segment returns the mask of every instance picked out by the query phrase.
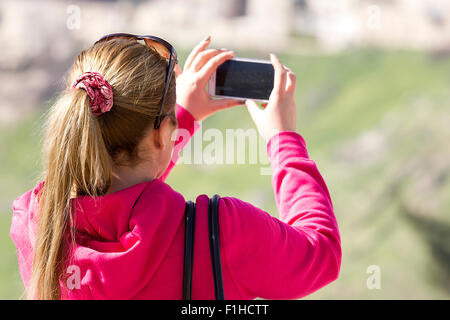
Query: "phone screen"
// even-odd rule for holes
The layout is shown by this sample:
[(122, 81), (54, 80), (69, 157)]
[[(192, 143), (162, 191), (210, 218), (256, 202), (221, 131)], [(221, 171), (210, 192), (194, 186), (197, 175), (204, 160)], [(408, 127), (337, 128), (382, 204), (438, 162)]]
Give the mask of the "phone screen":
[(268, 100), (273, 88), (274, 80), (274, 70), (272, 64), (268, 63), (263, 63), (235, 60), (227, 60), (216, 70), (216, 82), (215, 95), (234, 97), (246, 98), (262, 100)]

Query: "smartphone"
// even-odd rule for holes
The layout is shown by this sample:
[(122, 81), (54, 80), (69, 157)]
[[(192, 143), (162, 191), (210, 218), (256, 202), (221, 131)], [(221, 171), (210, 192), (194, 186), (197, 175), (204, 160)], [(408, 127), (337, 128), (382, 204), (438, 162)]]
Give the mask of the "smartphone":
[(268, 102), (274, 83), (274, 69), (271, 61), (266, 60), (239, 58), (234, 58), (224, 62), (210, 78), (208, 84), (208, 91), (211, 96), (225, 98), (230, 98), (243, 100), (247, 99), (251, 99), (262, 102)]

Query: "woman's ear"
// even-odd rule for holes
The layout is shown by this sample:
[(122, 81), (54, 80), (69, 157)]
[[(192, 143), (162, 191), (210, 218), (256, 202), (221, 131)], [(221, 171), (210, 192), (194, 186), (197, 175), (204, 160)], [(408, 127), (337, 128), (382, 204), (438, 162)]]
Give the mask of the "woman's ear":
[(153, 132), (153, 140), (155, 147), (162, 150), (166, 148), (167, 146), (171, 145), (172, 141), (171, 142), (173, 132), (176, 128), (169, 117), (164, 117), (161, 122), (160, 127)]

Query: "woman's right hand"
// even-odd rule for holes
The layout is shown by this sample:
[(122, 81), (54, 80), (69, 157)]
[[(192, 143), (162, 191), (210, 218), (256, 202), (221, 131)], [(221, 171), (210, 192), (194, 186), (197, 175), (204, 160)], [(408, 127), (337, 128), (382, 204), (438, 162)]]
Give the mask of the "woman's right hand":
[(177, 77), (176, 82), (176, 89), (177, 103), (190, 112), (193, 117), (198, 121), (202, 121), (217, 111), (244, 104), (241, 99), (213, 99), (206, 89), (208, 81), (220, 65), (234, 56), (234, 52), (224, 49), (220, 50), (214, 49), (206, 49), (210, 43), (211, 39), (207, 37), (194, 48), (187, 58), (183, 70), (176, 64), (175, 71)]
[(296, 132), (297, 128), (297, 110), (294, 98), (295, 94), (296, 78), (295, 74), (289, 69), (281, 64), (280, 60), (272, 53), (270, 56), (275, 72), (274, 79), (274, 87), (271, 93), (268, 104), (265, 109), (260, 109), (254, 100), (246, 100), (245, 104), (258, 129), (261, 136), (267, 141), (275, 134), (282, 131), (292, 131)]

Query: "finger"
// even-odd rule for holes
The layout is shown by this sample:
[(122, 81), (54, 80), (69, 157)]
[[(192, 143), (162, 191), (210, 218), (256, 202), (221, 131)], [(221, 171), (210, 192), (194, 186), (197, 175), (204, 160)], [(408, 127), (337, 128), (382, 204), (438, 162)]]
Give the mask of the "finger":
[(191, 64), (191, 69), (195, 70), (193, 71), (198, 71), (205, 65), (207, 61), (222, 52), (224, 52), (216, 49), (210, 49), (201, 52), (196, 56), (194, 60)]
[(184, 70), (185, 70), (189, 69), (196, 56), (208, 46), (210, 42), (211, 37), (209, 36), (208, 36), (197, 45), (191, 52), (187, 58), (184, 66)]
[(283, 64), (283, 68), (287, 73), (291, 72), (292, 74), (292, 70), (286, 66), (284, 65)]
[(242, 105), (246, 102), (244, 100), (228, 99), (219, 99), (215, 100), (212, 100), (211, 102), (211, 106), (213, 110), (217, 111), (233, 107), (241, 105)]
[(285, 89), (286, 93), (291, 93), (291, 94), (295, 92), (296, 82), (296, 76), (292, 70), (286, 66), (283, 65), (283, 67), (286, 71), (286, 87)]
[(258, 123), (258, 120), (262, 111), (254, 100), (248, 99), (245, 102), (245, 104), (252, 118), (255, 123)]
[(182, 70), (181, 68), (177, 63), (174, 68), (175, 76), (177, 78), (181, 75), (183, 71)]
[(208, 80), (221, 64), (225, 62), (226, 60), (230, 59), (234, 56), (234, 52), (232, 51), (225, 51), (227, 52), (222, 52), (217, 55), (209, 60), (203, 67), (199, 72), (199, 76), (202, 81), (206, 83)]
[(286, 85), (286, 93), (293, 94), (295, 93), (296, 85), (296, 76), (292, 71), (288, 69), (287, 75), (286, 78), (287, 78)]
[(286, 76), (287, 72), (284, 67), (281, 63), (279, 59), (273, 54), (270, 54), (271, 61), (273, 65), (274, 69), (274, 86), (273, 91), (278, 94), (285, 91), (286, 81)]

